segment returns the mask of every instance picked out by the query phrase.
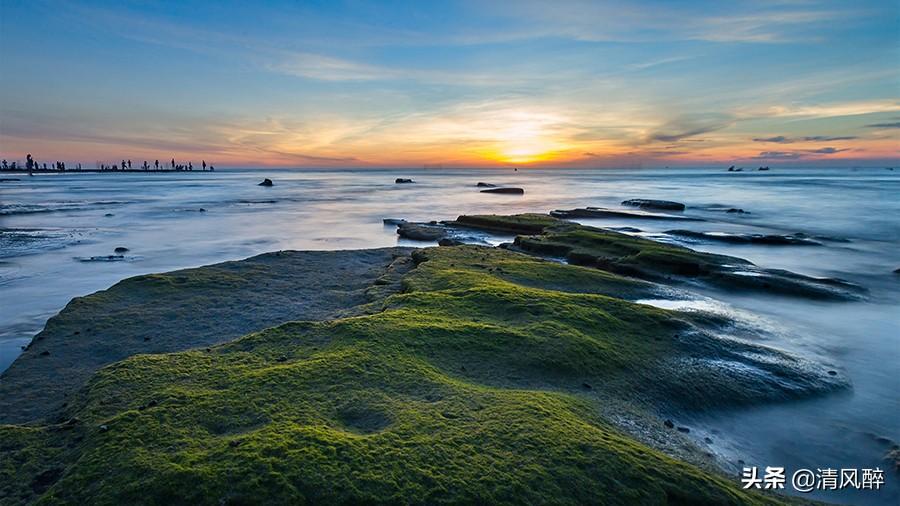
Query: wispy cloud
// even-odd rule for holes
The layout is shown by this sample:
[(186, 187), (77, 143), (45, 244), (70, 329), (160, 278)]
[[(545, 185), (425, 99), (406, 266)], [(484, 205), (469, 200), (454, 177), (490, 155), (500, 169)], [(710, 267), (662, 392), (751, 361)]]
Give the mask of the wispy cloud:
[(785, 144), (799, 142), (825, 142), (849, 140), (853, 140), (859, 138), (856, 136), (810, 136), (798, 137), (774, 136), (773, 137), (759, 138), (754, 138), (753, 142), (780, 143)]

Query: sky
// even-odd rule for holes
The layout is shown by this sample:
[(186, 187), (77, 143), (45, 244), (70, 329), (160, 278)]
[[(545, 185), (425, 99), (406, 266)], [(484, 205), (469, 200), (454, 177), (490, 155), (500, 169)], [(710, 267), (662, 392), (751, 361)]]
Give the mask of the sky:
[(900, 1), (757, 0), (753, 1), (440, 1), (319, 1), (216, 2), (0, 0), (0, 156), (12, 160), (63, 160), (91, 165), (119, 160), (205, 160), (220, 167), (510, 167), (571, 168), (758, 165), (827, 166), (900, 165)]

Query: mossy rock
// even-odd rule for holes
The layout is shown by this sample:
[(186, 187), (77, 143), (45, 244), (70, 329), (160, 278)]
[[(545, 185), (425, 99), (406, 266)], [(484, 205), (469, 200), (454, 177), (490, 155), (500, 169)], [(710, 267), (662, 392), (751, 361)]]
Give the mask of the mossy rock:
[[(0, 502), (7, 504), (258, 504), (287, 503), (522, 504), (777, 504), (786, 498), (745, 491), (729, 480), (666, 456), (613, 427), (603, 416), (607, 403), (626, 401), (647, 410), (665, 407), (664, 398), (680, 397), (677, 403), (695, 408), (736, 401), (751, 402), (811, 394), (837, 387), (778, 352), (714, 339), (674, 313), (609, 296), (646, 288), (642, 283), (595, 270), (558, 264), (501, 249), (464, 246), (416, 251), (416, 267), (402, 277), (402, 292), (372, 303), (372, 313), (322, 322), (290, 322), (206, 349), (165, 354), (137, 355), (100, 369), (59, 414), (59, 423), (39, 426), (0, 425)], [(746, 376), (708, 365), (731, 359), (759, 372), (747, 395)], [(683, 364), (692, 364), (694, 377), (684, 372)], [(102, 303), (84, 310), (104, 311)], [(586, 290), (577, 290), (580, 275)]]
[(522, 234), (516, 237), (512, 248), (532, 254), (559, 258), (573, 264), (598, 268), (616, 273), (648, 280), (662, 282), (681, 280), (697, 281), (725, 289), (762, 291), (774, 294), (831, 300), (855, 300), (865, 296), (866, 290), (852, 283), (836, 279), (811, 277), (783, 270), (759, 268), (747, 260), (730, 256), (700, 252), (684, 247), (650, 240), (606, 229), (581, 225), (547, 215), (524, 214), (509, 216), (485, 215), (461, 216), (453, 223), (471, 227)]

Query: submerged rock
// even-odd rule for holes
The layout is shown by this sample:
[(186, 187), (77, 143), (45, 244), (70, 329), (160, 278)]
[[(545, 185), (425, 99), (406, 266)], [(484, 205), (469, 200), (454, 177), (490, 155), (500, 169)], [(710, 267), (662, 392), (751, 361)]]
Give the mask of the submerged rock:
[(740, 214), (749, 214), (751, 213), (747, 212), (741, 208), (730, 208), (725, 212), (731, 214), (735, 213)]
[(821, 245), (821, 243), (809, 238), (803, 234), (780, 235), (772, 234), (738, 234), (714, 232), (702, 232), (678, 229), (664, 232), (669, 235), (712, 241), (740, 244), (789, 245)]
[(258, 184), (258, 186), (271, 187), (275, 184), (270, 179), (266, 178), (262, 181), (262, 182)]
[(685, 209), (685, 205), (678, 202), (664, 200), (642, 199), (631, 199), (621, 202), (622, 205), (637, 207), (644, 209), (655, 209), (659, 210), (682, 211)]
[(408, 222), (404, 219), (388, 218), (383, 219), (383, 225), (397, 226)]
[(116, 247), (114, 250), (115, 253), (124, 253), (129, 251), (129, 248), (125, 247)]
[(520, 188), (510, 187), (503, 187), (501, 188), (490, 188), (482, 190), (481, 189), (481, 193), (486, 193), (509, 194), (520, 194), (518, 195), (524, 194), (524, 189)]
[(414, 180), (406, 178), (396, 178), (395, 180), (395, 184), (407, 184), (414, 183)]
[(488, 188), (493, 188), (497, 186), (497, 185), (492, 184), (484, 182), (478, 182), (476, 185), (476, 187)]

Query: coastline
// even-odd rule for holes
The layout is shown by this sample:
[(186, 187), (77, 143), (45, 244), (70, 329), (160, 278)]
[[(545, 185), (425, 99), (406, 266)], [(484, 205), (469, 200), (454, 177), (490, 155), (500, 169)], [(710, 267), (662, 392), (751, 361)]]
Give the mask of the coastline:
[[(360, 331), (378, 341), (395, 339), (392, 333), (417, 322), (444, 321), (425, 333), (438, 341), (421, 341), (417, 330), (390, 355), (406, 350), (454, 379), (493, 389), (534, 391), (536, 396), (558, 391), (589, 403), (590, 420), (599, 414), (603, 424), (610, 423), (636, 440), (698, 465), (708, 472), (715, 468), (712, 460), (674, 428), (662, 423), (678, 413), (719, 408), (730, 404), (759, 403), (806, 397), (845, 388), (846, 381), (764, 348), (740, 346), (715, 338), (713, 332), (727, 322), (704, 320), (631, 302), (658, 293), (661, 286), (595, 268), (560, 264), (506, 249), (471, 246), (452, 246), (413, 251), (391, 250), (390, 261), (381, 253), (376, 276), (359, 281), (357, 289), (368, 295), (342, 310), (260, 319), (253, 325), (216, 335), (215, 330), (240, 314), (223, 311), (205, 323), (197, 308), (232, 307), (226, 300), (201, 302), (194, 298), (201, 293), (220, 293), (238, 277), (248, 287), (262, 287), (281, 275), (285, 258), (302, 258), (310, 253), (276, 253), (229, 264), (244, 273), (223, 276), (222, 265), (126, 280), (110, 290), (75, 300), (51, 322), (29, 350), (16, 363), (66, 356), (66, 340), (86, 341), (89, 346), (114, 340), (115, 331), (137, 338), (139, 327), (163, 334), (195, 326), (207, 332), (207, 341), (187, 339), (172, 342), (155, 353), (215, 345), (204, 353), (248, 353), (275, 367), (308, 361), (333, 344), (332, 330), (349, 324), (354, 347)], [(71, 424), (82, 437), (102, 439), (111, 423), (89, 424), (118, 419), (135, 408), (136, 391), (165, 387), (164, 380), (146, 378), (149, 384), (128, 380), (115, 395), (102, 394), (113, 403), (96, 412), (90, 399), (122, 374), (132, 375), (144, 369), (140, 362), (150, 360), (148, 374), (166, 363), (141, 355), (102, 370), (86, 390), (74, 395), (79, 382), (65, 384), (74, 389), (61, 395), (68, 399), (52, 420), (42, 422), (55, 435), (58, 424)], [(370, 424), (380, 425), (401, 415), (382, 406), (376, 414), (354, 408), (334, 421), (340, 431), (369, 434)], [(126, 301), (128, 293), (152, 294), (155, 289), (165, 290), (157, 294), (165, 300), (180, 293), (193, 303), (162, 312), (147, 311), (146, 299)], [(454, 342), (471, 333), (501, 338), (507, 331), (538, 347), (533, 350), (516, 341), (500, 340), (501, 346), (477, 350), (485, 344), (477, 341)], [(373, 254), (365, 251), (320, 253), (321, 257), (335, 259), (330, 268), (318, 268), (316, 272), (332, 272), (349, 258)], [(285, 297), (295, 287), (287, 283), (259, 295), (259, 307), (278, 305), (267, 297)], [(712, 473), (688, 496), (696, 500), (723, 486)], [(78, 472), (66, 473), (42, 489), (60, 493), (77, 480)], [(728, 375), (747, 370), (747, 366), (779, 376), (779, 382), (758, 384), (764, 376)], [(14, 456), (31, 448), (34, 442), (22, 437), (15, 425), (3, 428), (24, 445), (10, 450)], [(107, 315), (106, 323), (98, 323), (103, 330), (89, 336), (80, 330), (92, 316)], [(297, 356), (288, 354), (283, 338), (304, 349), (307, 339), (319, 344)], [(147, 341), (135, 338), (120, 355), (131, 355), (154, 341), (156, 334)], [(367, 313), (375, 326), (386, 325), (387, 334), (373, 333), (371, 325), (355, 326)], [(440, 337), (449, 323), (467, 325), (463, 334)], [(263, 258), (275, 269), (264, 275), (251, 267)], [(162, 356), (187, 360), (186, 364), (203, 359), (192, 352)], [(0, 422), (36, 421), (35, 410)], [(324, 324), (276, 324), (297, 318), (328, 321)], [(175, 409), (154, 397), (151, 412)], [(488, 218), (487, 228), (509, 227), (509, 221)], [(744, 368), (722, 369), (716, 365), (724, 358)], [(232, 444), (233, 429), (224, 430), (219, 438), (225, 444)], [(308, 293), (311, 304), (327, 298), (325, 293)], [(766, 360), (748, 361), (744, 354), (767, 354)], [(396, 260), (409, 258), (403, 269), (388, 269)], [(23, 366), (13, 365), (8, 376), (16, 377)], [(794, 376), (794, 387), (785, 388), (782, 380)], [(250, 431), (260, 430), (278, 420), (271, 419)], [(618, 455), (615, 446), (596, 449)], [(747, 379), (760, 388), (747, 392)], [(749, 500), (770, 500), (763, 496), (751, 495)], [(495, 362), (498, 353), (509, 361)], [(599, 316), (599, 323), (583, 326)], [(261, 330), (232, 342), (242, 334)], [(316, 279), (318, 284), (331, 278), (327, 276)], [(596, 371), (615, 370), (611, 376)], [(11, 394), (0, 396), (6, 403)], [(17, 482), (28, 477), (17, 474)], [(589, 474), (585, 480), (600, 479)], [(331, 331), (321, 333), (322, 325)]]

